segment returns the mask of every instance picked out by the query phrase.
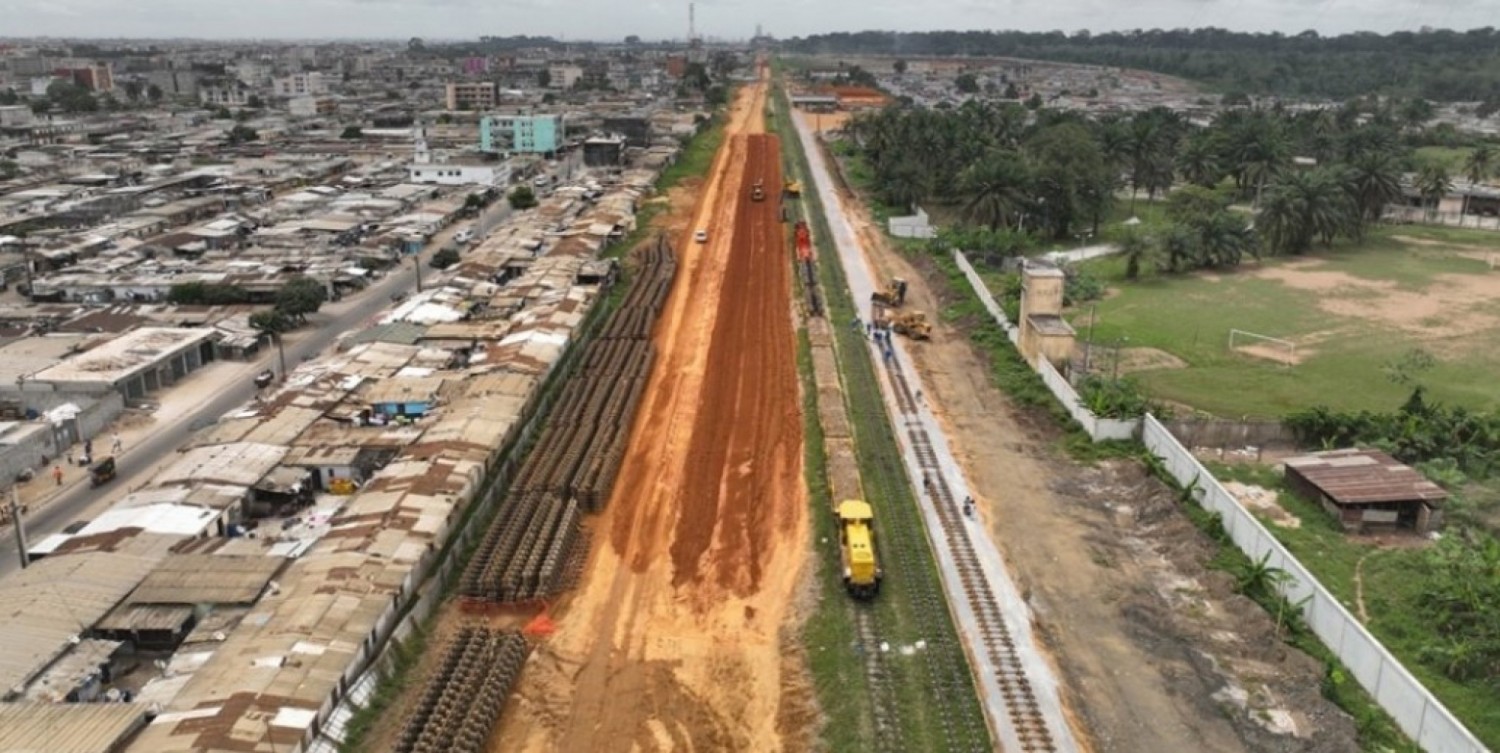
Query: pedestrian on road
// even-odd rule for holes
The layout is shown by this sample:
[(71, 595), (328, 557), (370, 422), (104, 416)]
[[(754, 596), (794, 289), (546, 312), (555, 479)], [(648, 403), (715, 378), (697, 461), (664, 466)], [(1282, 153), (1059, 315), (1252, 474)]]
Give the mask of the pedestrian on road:
[(92, 443), (91, 439), (87, 439), (84, 444), (84, 448), (83, 452), (85, 456), (92, 456)]
[(918, 389), (915, 394), (915, 399), (918, 403), (922, 402), (923, 396), (922, 390)]
[(55, 465), (52, 474), (55, 480), (56, 486), (61, 486), (63, 477), (63, 472), (60, 465)]
[(118, 433), (114, 433), (112, 436), (112, 453), (119, 454), (122, 449), (122, 442)]

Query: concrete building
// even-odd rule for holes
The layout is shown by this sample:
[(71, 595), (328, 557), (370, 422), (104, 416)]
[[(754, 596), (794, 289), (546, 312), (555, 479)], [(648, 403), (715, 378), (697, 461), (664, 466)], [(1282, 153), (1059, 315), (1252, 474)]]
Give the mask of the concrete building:
[(548, 68), (549, 76), (549, 88), (566, 90), (571, 89), (583, 78), (585, 71), (581, 66), (573, 65), (555, 65)]
[(495, 107), (497, 94), (496, 85), (492, 82), (455, 82), (446, 84), (446, 95), (445, 102), (447, 110), (486, 110)]
[(69, 79), (74, 83), (96, 93), (104, 93), (113, 91), (114, 87), (112, 71), (112, 67), (109, 63), (98, 62), (92, 64), (76, 67), (54, 69), (53, 76)]
[(198, 96), (198, 75), (190, 70), (168, 70), (152, 71), (145, 76), (149, 85), (154, 85), (160, 89), (165, 97), (171, 98), (176, 97), (192, 98)]
[(1023, 289), (1020, 307), (1020, 349), (1023, 356), (1033, 367), (1042, 357), (1060, 369), (1070, 362), (1075, 338), (1075, 331), (1062, 316), (1065, 276), (1062, 270), (1049, 266), (1027, 265), (1023, 271)]
[(273, 80), (273, 91), (276, 97), (297, 97), (324, 94), (328, 91), (321, 72), (306, 72), (304, 73), (297, 73)]
[(61, 392), (96, 394), (116, 391), (128, 400), (137, 399), (176, 382), (214, 358), (214, 343), (221, 335), (214, 329), (144, 328), (132, 331), (35, 373), (27, 381), (24, 390), (36, 391), (49, 389)]
[(461, 185), (504, 186), (510, 182), (510, 166), (504, 161), (488, 162), (468, 160), (450, 160), (445, 162), (432, 162), (424, 164), (412, 164), (409, 169), (408, 180), (413, 183), (457, 186)]
[(29, 106), (23, 105), (13, 105), (9, 106), (0, 106), (0, 127), (8, 127), (23, 128), (29, 126), (33, 122), (34, 116)]
[(242, 107), (248, 104), (249, 100), (253, 93), (249, 88), (238, 82), (228, 82), (200, 87), (198, 91), (199, 99), (203, 104), (230, 107)]
[(588, 138), (584, 143), (584, 162), (587, 167), (617, 168), (623, 165), (624, 159), (625, 140), (623, 136), (612, 136)]
[(288, 112), (292, 115), (300, 117), (311, 117), (321, 115), (329, 115), (336, 114), (338, 110), (338, 101), (331, 97), (308, 96), (294, 97), (288, 100), (287, 105)]
[(554, 152), (562, 146), (565, 130), (565, 122), (563, 114), (517, 115), (499, 115), (482, 118), (480, 124), (480, 151), (488, 153), (509, 152), (524, 154), (548, 154)]

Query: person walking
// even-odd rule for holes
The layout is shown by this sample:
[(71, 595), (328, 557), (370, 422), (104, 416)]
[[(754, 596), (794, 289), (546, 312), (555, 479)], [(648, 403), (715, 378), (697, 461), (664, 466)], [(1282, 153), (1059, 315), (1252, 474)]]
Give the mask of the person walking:
[(111, 450), (113, 454), (119, 454), (122, 450), (122, 440), (117, 432), (112, 435), (112, 443)]
[(63, 471), (60, 465), (55, 465), (52, 474), (55, 480), (56, 486), (62, 486)]

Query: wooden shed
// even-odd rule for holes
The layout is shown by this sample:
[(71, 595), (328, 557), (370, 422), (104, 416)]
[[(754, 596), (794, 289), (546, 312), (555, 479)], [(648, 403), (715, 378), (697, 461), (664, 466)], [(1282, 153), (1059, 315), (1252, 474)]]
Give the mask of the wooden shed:
[(1285, 475), (1288, 486), (1301, 496), (1317, 501), (1349, 531), (1360, 532), (1397, 529), (1405, 529), (1423, 533), (1441, 527), (1443, 506), (1448, 496), (1446, 492), (1419, 472), (1381, 451), (1370, 449), (1344, 449), (1289, 458), (1285, 460)]

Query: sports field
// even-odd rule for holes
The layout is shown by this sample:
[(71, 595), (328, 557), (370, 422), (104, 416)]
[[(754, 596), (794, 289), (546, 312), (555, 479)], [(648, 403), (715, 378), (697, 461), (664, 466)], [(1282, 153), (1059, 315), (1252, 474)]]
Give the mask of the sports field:
[[(1274, 417), (1319, 403), (1342, 409), (1390, 409), (1398, 406), (1410, 390), (1390, 382), (1383, 367), (1418, 347), (1435, 357), (1436, 365), (1419, 376), (1433, 398), (1478, 409), (1493, 409), (1500, 401), (1500, 233), (1402, 225), (1379, 230), (1358, 247), (1350, 245), (1310, 255), (1248, 264), (1235, 271), (1124, 281), (1122, 260), (1106, 259), (1089, 263), (1089, 272), (1107, 280), (1111, 291), (1098, 303), (1092, 338), (1100, 346), (1121, 345), (1120, 372), (1135, 375), (1153, 397), (1226, 417)], [(1294, 347), (1268, 342), (1231, 351), (1228, 340), (1231, 328), (1289, 341)], [(1088, 338), (1090, 303), (1071, 313), (1081, 343)]]

